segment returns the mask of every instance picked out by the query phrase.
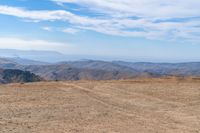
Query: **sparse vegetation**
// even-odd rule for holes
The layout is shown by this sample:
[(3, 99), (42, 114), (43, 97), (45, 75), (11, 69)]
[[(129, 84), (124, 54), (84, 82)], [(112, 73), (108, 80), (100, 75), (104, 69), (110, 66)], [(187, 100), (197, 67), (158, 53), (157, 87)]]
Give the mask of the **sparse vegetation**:
[(191, 79), (168, 78), (162, 79), (148, 79), (134, 80), (112, 81), (93, 81), (63, 82), (45, 82), (25, 84), (20, 84), (0, 85), (0, 99), (1, 103), (0, 110), (0, 132), (5, 133), (71, 133), (135, 133), (184, 133), (200, 133), (200, 81)]
[(0, 77), (1, 81), (0, 79), (1, 82), (0, 83), (15, 83), (30, 82), (34, 82), (41, 81), (42, 79), (42, 78), (34, 74), (27, 71), (25, 71), (14, 69), (1, 69), (0, 72)]

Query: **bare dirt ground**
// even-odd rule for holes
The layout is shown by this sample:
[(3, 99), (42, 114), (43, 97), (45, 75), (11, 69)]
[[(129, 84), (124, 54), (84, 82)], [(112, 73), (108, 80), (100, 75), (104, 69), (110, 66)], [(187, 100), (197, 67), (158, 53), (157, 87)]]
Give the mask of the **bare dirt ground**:
[(0, 85), (0, 133), (200, 133), (200, 82), (192, 80), (183, 81), (171, 80), (153, 79), (151, 80), (119, 81), (98, 81), (60, 82), (46, 82), (26, 84), (20, 84)]

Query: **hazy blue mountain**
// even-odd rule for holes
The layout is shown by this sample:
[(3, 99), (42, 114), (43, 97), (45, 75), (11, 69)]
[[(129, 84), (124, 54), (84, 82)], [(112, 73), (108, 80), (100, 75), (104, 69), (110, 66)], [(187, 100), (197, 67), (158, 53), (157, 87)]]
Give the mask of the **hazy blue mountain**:
[(114, 61), (113, 63), (136, 69), (136, 70), (148, 72), (153, 73), (159, 75), (167, 75), (184, 76), (200, 76), (200, 62), (195, 62), (177, 63), (156, 63), (140, 62), (136, 63), (128, 62), (118, 61)]
[(11, 49), (0, 49), (0, 57), (11, 58), (21, 58), (29, 60), (34, 60), (42, 62), (52, 62), (50, 63), (54, 62), (54, 63), (56, 62), (66, 60), (64, 59), (68, 56), (62, 54), (58, 52), (50, 51), (34, 51), (36, 50), (30, 51), (17, 50)]
[(43, 62), (26, 59), (18, 58), (0, 58), (0, 68), (8, 68), (6, 69), (20, 68), (21, 66), (32, 65), (47, 65), (51, 63), (49, 63)]
[(20, 65), (18, 63), (13, 60), (11, 60), (7, 58), (0, 58), (0, 68), (3, 68), (10, 69), (16, 68)]
[(97, 59), (106, 60), (111, 60), (114, 58), (108, 57), (97, 56), (87, 55), (77, 55), (63, 54), (58, 52), (52, 51), (38, 51), (32, 50), (27, 51), (11, 49), (0, 49), (0, 57), (9, 58), (20, 58), (29, 60), (33, 60), (43, 62), (54, 63), (64, 61), (73, 61), (87, 59), (99, 60)]
[(50, 64), (50, 63), (39, 61), (27, 59), (16, 57), (14, 58), (7, 58), (7, 59), (17, 63), (21, 65), (46, 65)]

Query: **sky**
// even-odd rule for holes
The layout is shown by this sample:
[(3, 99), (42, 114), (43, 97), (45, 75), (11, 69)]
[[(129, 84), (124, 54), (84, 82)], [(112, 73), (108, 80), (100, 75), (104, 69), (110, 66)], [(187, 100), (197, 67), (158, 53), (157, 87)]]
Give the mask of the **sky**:
[(81, 55), (107, 57), (117, 60), (135, 60), (133, 59), (152, 61), (200, 61), (200, 0), (124, 0), (0, 0), (0, 49), (36, 50), (55, 51), (68, 55)]

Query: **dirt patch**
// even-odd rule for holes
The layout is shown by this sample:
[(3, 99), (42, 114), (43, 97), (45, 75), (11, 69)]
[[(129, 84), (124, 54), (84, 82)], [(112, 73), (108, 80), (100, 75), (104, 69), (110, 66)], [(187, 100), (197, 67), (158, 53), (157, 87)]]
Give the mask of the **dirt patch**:
[(151, 80), (147, 80), (130, 81), (90, 81), (68, 82), (48, 82), (28, 84), (13, 84), (0, 86), (0, 133), (141, 133), (178, 133), (200, 133), (200, 82), (191, 80), (168, 80), (170, 79)]

